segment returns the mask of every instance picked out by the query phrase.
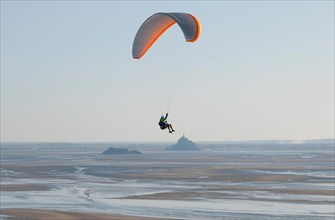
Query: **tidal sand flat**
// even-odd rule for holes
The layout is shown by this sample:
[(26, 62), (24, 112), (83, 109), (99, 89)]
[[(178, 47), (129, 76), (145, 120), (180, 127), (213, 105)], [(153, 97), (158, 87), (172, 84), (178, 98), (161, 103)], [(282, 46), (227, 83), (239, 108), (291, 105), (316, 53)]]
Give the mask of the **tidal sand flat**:
[(14, 219), (37, 220), (43, 220), (47, 219), (54, 220), (111, 220), (161, 220), (158, 218), (140, 217), (116, 215), (108, 214), (94, 213), (76, 212), (47, 210), (29, 209), (7, 209), (2, 211), (2, 219), (9, 219), (14, 220)]
[(56, 144), (40, 143), (2, 143), (1, 148), (1, 219), (13, 219), (9, 216), (15, 216), (19, 219), (44, 219), (40, 216), (47, 215), (55, 219), (203, 219), (335, 219), (334, 172), (334, 145), (319, 146), (293, 145), (272, 146), (268, 144), (260, 146), (251, 144), (235, 145), (225, 143), (212, 145), (203, 143), (198, 152), (164, 152), (165, 145), (141, 144), (132, 144), (132, 148), (138, 148), (143, 153), (138, 155), (104, 155), (100, 154), (112, 144), (76, 144), (60, 143)]

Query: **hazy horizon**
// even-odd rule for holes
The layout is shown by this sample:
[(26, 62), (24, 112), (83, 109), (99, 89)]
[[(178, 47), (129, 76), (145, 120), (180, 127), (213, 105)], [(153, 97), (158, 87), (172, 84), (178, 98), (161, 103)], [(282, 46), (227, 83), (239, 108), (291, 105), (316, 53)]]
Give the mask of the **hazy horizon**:
[[(282, 143), (285, 144), (308, 144), (313, 143), (318, 144), (323, 143), (332, 144), (335, 142), (335, 138), (312, 139), (298, 140), (277, 139), (259, 140), (213, 140), (207, 141), (197, 140), (193, 140), (192, 138), (185, 136), (187, 138), (192, 141), (196, 143), (202, 144), (211, 143), (223, 143), (221, 144), (230, 143), (245, 143), (247, 144), (260, 143), (269, 144), (267, 143), (278, 144)], [(22, 143), (33, 144), (60, 144), (129, 144), (154, 144), (159, 143), (163, 144), (168, 143), (174, 143), (181, 137), (177, 137), (175, 140), (161, 141), (105, 141), (0, 141), (0, 144), (18, 144)]]
[[(299, 140), (334, 138), (334, 1), (208, 1), (97, 1), (1, 1), (1, 142), (122, 142), (175, 141), (183, 134), (195, 141)], [(138, 29), (145, 19), (157, 12), (187, 12), (197, 16), (202, 26), (202, 33), (195, 43), (186, 43), (180, 29), (176, 25), (167, 31), (162, 36), (141, 60), (133, 60), (131, 53), (132, 43)], [(175, 135), (160, 130), (157, 124), (160, 116), (167, 111), (170, 113), (168, 120), (176, 130)]]

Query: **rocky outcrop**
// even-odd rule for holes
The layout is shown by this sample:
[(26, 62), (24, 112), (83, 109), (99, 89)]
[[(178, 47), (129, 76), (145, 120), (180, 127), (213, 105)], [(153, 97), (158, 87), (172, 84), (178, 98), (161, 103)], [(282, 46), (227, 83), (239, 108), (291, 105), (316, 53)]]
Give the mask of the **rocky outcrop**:
[(141, 152), (134, 150), (130, 150), (123, 148), (118, 148), (110, 147), (110, 148), (103, 152), (103, 154), (141, 154)]
[(176, 144), (171, 146), (167, 148), (166, 149), (166, 150), (175, 151), (198, 151), (199, 149), (196, 145), (195, 143), (194, 143), (183, 135), (177, 142)]

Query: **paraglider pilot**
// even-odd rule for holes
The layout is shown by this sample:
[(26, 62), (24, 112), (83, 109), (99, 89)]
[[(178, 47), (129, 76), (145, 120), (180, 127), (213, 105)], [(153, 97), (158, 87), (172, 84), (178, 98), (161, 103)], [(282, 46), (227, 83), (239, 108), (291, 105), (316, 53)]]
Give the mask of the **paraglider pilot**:
[(160, 128), (160, 129), (164, 130), (164, 129), (168, 128), (169, 132), (170, 133), (175, 132), (174, 129), (173, 129), (171, 124), (168, 124), (167, 120), (168, 114), (167, 112), (165, 116), (166, 117), (162, 116), (161, 117), (158, 124), (159, 124)]

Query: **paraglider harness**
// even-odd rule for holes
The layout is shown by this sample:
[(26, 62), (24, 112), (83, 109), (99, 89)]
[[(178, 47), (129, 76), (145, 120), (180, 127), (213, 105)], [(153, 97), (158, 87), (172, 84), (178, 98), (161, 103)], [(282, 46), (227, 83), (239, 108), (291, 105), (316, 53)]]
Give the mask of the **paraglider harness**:
[(164, 130), (165, 129), (168, 127), (168, 124), (166, 120), (168, 116), (168, 114), (167, 112), (165, 117), (162, 116), (160, 119), (159, 123), (158, 123), (160, 127), (160, 129)]

